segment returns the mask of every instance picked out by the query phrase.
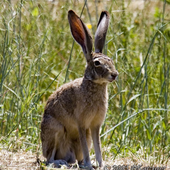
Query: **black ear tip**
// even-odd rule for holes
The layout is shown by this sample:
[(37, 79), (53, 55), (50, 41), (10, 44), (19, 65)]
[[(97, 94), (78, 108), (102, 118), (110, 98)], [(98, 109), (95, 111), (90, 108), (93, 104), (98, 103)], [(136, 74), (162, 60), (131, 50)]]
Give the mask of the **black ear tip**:
[(99, 21), (98, 22), (97, 27), (98, 27), (101, 21), (105, 16), (107, 18), (104, 18), (108, 21), (109, 21), (109, 17), (110, 19), (109, 14), (107, 11), (102, 11), (100, 17)]
[(68, 19), (70, 23), (70, 20), (76, 20), (77, 16), (78, 17), (74, 11), (73, 10), (69, 10), (68, 13)]
[(68, 13), (69, 15), (74, 14), (76, 13), (72, 10), (69, 10)]
[(107, 15), (105, 16), (109, 18), (109, 14), (108, 11), (102, 11), (101, 13), (102, 17), (103, 15)]

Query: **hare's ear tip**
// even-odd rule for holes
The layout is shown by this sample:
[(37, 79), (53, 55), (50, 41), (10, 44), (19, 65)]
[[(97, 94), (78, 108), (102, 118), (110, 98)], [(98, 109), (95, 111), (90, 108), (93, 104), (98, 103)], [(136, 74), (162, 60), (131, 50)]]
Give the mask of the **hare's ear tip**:
[(68, 13), (68, 18), (69, 22), (70, 20), (74, 20), (73, 19), (76, 15), (74, 11), (73, 10), (69, 10)]
[(76, 13), (72, 10), (69, 10), (68, 12), (69, 16), (70, 14), (74, 14)]
[(107, 11), (101, 11), (103, 12), (100, 14), (105, 15), (108, 17), (109, 17), (109, 12)]
[(68, 14), (69, 13), (73, 12), (73, 10), (68, 10)]

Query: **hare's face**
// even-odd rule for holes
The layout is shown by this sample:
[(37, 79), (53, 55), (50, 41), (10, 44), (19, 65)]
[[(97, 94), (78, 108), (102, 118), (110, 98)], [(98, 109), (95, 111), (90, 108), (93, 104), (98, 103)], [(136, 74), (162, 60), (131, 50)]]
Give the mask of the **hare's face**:
[(101, 53), (94, 53), (93, 55), (93, 59), (91, 63), (89, 63), (86, 69), (86, 73), (85, 76), (86, 78), (91, 80), (96, 83), (100, 83), (99, 84), (111, 82), (116, 79), (118, 75), (118, 71), (116, 70), (112, 60), (108, 57), (105, 55)]
[(103, 54), (102, 53), (103, 48), (105, 43), (106, 34), (108, 29), (109, 21), (109, 15), (107, 11), (104, 11), (101, 13), (99, 21), (97, 25), (97, 29), (95, 35), (95, 40), (94, 45), (95, 49), (95, 53), (92, 52), (93, 47), (92, 38), (86, 27), (82, 21), (74, 12), (74, 11), (70, 10), (68, 16), (70, 27), (71, 32), (74, 38), (77, 42), (82, 48), (85, 57), (87, 62), (87, 65), (85, 73), (85, 79), (87, 79), (99, 84), (111, 82), (117, 78), (118, 74), (118, 73), (114, 66), (113, 62), (110, 58)]

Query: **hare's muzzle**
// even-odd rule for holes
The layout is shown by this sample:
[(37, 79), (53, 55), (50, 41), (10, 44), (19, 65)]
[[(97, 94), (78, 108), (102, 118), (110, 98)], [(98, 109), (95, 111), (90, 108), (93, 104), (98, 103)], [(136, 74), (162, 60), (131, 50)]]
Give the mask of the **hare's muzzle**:
[(119, 74), (117, 71), (113, 73), (111, 73), (112, 81), (117, 79), (117, 78)]

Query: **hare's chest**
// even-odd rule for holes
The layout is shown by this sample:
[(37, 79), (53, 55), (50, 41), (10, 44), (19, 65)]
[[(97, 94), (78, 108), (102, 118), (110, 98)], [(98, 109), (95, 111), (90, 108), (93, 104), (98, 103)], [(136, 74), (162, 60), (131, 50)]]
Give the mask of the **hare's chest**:
[(103, 101), (101, 102), (95, 102), (94, 104), (90, 103), (89, 104), (85, 103), (87, 104), (84, 103), (84, 107), (78, 108), (77, 112), (76, 110), (77, 119), (77, 123), (84, 127), (88, 128), (96, 124), (97, 125), (101, 125), (105, 118), (105, 117), (107, 110), (107, 104)]

